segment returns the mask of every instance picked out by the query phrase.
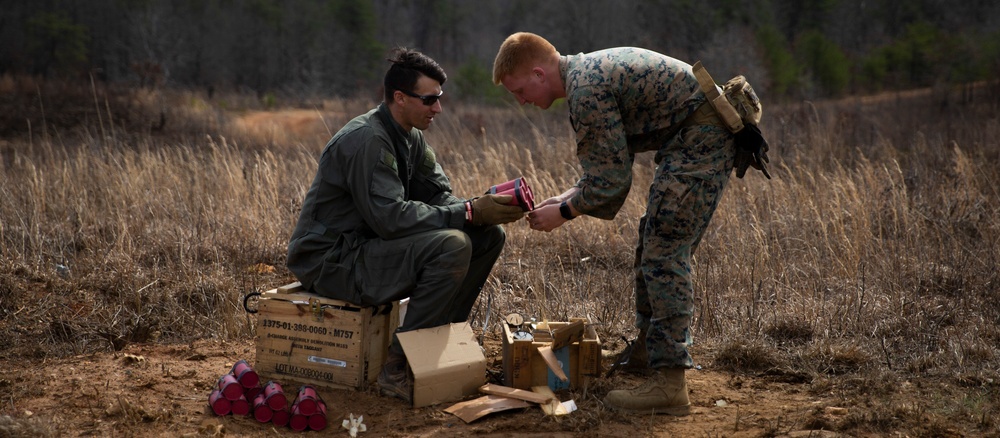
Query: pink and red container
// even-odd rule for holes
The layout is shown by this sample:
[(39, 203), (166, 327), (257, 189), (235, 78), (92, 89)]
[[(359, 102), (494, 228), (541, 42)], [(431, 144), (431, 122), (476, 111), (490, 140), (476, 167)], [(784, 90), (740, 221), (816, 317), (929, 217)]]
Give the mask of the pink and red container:
[(231, 411), (234, 416), (246, 416), (250, 414), (251, 408), (250, 403), (242, 393), (237, 400), (232, 401)]
[(511, 195), (513, 200), (507, 205), (515, 205), (520, 207), (524, 211), (530, 211), (534, 209), (534, 199), (533, 194), (524, 177), (520, 177), (489, 188), (488, 194)]
[(320, 402), (316, 404), (317, 408), (316, 412), (308, 416), (308, 425), (311, 430), (319, 431), (325, 429), (327, 425), (327, 416), (325, 404), (326, 403)]
[(285, 409), (288, 402), (285, 396), (281, 385), (274, 381), (270, 381), (264, 386), (263, 393), (267, 405), (274, 411)]
[(277, 426), (282, 427), (289, 425), (291, 415), (287, 408), (282, 409), (273, 411), (272, 416), (271, 422)]
[(252, 407), (253, 405), (253, 413), (254, 417), (258, 422), (265, 423), (270, 422), (274, 415), (273, 411), (267, 404), (264, 395), (261, 393), (256, 396), (253, 400)]
[(259, 376), (248, 363), (246, 360), (240, 360), (235, 363), (230, 371), (230, 374), (234, 375), (239, 383), (245, 388), (252, 388), (258, 386), (260, 382)]
[(263, 388), (260, 385), (246, 388), (244, 394), (247, 400), (251, 401), (255, 400), (257, 396), (263, 394)]
[(244, 395), (244, 388), (237, 380), (235, 376), (231, 374), (225, 374), (218, 379), (217, 384), (217, 388), (225, 398), (231, 401), (235, 401)]
[(313, 415), (318, 410), (317, 405), (321, 402), (315, 388), (309, 385), (302, 385), (299, 389), (297, 396), (293, 404), (298, 407), (300, 412), (305, 415)]
[(302, 431), (306, 430), (309, 426), (309, 416), (304, 414), (299, 410), (298, 406), (293, 406), (288, 425), (294, 430), (298, 431)]
[(209, 404), (212, 410), (216, 415), (221, 416), (228, 415), (231, 411), (232, 402), (221, 394), (222, 393), (218, 388), (212, 391), (209, 397)]

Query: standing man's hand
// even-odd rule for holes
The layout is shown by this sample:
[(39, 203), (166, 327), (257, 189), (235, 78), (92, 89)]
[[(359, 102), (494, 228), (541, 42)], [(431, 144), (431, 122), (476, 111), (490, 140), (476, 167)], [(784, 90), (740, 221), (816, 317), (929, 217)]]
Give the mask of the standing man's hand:
[(566, 220), (561, 217), (558, 204), (548, 204), (542, 207), (537, 207), (528, 214), (528, 221), (530, 226), (533, 230), (549, 232), (563, 224)]
[[(546, 199), (540, 203), (536, 204), (535, 209), (528, 213), (528, 221), (531, 228), (535, 230), (548, 232), (560, 226), (564, 223), (570, 220), (564, 216), (560, 210), (561, 208), (574, 217), (580, 214), (569, 204), (569, 200), (581, 189), (574, 186), (557, 196)], [(564, 202), (568, 204), (565, 208), (561, 207)]]
[(528, 221), (531, 228), (535, 230), (549, 232), (567, 222), (576, 216), (577, 212), (571, 206), (567, 201), (562, 201), (558, 197), (547, 199), (528, 214)]

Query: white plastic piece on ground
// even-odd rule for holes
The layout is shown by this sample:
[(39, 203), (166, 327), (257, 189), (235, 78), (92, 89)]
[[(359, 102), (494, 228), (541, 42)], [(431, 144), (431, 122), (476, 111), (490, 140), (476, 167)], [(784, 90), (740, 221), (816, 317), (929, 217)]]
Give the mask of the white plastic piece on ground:
[(561, 403), (566, 410), (566, 413), (570, 413), (575, 411), (576, 409), (577, 411), (577, 405), (576, 405), (574, 400), (570, 399), (572, 400), (568, 400)]
[(359, 432), (366, 432), (366, 426), (363, 422), (363, 416), (359, 416), (356, 420), (352, 412), (349, 419), (343, 420), (342, 427), (349, 430), (349, 433), (352, 438), (356, 438)]

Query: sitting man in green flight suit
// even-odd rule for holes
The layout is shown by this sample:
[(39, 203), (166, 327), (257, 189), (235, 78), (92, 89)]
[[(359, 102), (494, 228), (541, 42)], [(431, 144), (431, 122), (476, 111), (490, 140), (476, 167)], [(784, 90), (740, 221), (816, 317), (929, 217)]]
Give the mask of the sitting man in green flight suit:
[[(402, 48), (394, 50), (384, 80), (384, 101), (372, 110), (351, 120), (328, 141), (320, 156), (317, 173), (303, 201), (302, 211), (288, 246), (287, 265), (306, 289), (323, 296), (371, 307), (409, 297), (407, 311), (397, 333), (465, 321), (505, 244), (505, 231), (497, 225), (512, 222), (524, 216), (520, 207), (507, 204), (511, 196), (487, 195), (467, 200), (453, 196), (450, 182), (422, 134), (442, 110), (440, 98), (447, 75), (435, 61), (418, 51)], [(412, 383), (403, 349), (394, 333), (385, 364), (377, 380), (383, 393), (412, 401)]]

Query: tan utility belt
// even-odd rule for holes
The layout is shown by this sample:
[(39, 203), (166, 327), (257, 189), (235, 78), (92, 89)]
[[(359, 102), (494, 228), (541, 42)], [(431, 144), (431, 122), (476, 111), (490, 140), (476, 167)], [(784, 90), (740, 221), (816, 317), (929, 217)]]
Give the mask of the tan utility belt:
[(705, 102), (693, 113), (684, 120), (681, 125), (683, 127), (702, 125), (707, 125), (723, 127), (727, 129), (713, 107), (707, 102)]
[(693, 67), (693, 72), (707, 98), (709, 105), (702, 105), (695, 114), (700, 112), (707, 107), (713, 109), (723, 127), (727, 128), (730, 132), (735, 133), (743, 129), (743, 119), (726, 97), (719, 90), (715, 82), (711, 76), (703, 66), (699, 60)]

